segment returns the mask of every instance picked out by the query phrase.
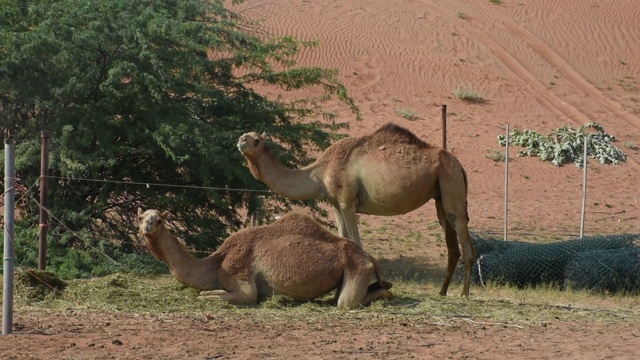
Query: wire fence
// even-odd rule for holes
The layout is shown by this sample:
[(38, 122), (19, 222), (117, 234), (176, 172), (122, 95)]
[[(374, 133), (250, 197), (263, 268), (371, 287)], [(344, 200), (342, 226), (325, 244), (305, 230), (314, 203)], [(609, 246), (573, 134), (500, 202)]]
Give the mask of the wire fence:
[[(87, 246), (100, 254), (99, 250), (90, 244), (103, 241), (109, 241), (109, 239), (97, 237), (92, 235), (81, 234), (71, 229), (54, 213), (48, 208), (42, 206), (38, 200), (39, 194), (36, 193), (40, 179), (39, 177), (35, 182), (28, 187), (18, 179), (14, 190), (19, 195), (16, 199), (17, 208), (26, 207), (29, 201), (44, 209), (51, 221), (61, 228), (79, 239)], [(73, 177), (45, 176), (48, 178), (70, 181), (85, 182), (94, 182), (141, 186), (148, 188), (152, 187), (165, 188), (175, 188), (186, 189), (196, 191), (226, 191), (235, 192), (272, 193), (268, 190), (218, 187), (198, 186), (189, 186), (177, 184), (150, 183), (146, 182), (124, 181)], [(520, 239), (527, 238), (534, 238), (552, 234), (556, 237), (576, 237), (576, 230), (572, 227), (558, 227), (545, 229), (544, 233), (515, 227), (517, 228), (509, 229), (509, 236)], [(497, 228), (474, 228), (473, 232), (494, 237), (503, 233)], [(117, 264), (116, 260), (110, 258), (104, 254), (106, 260)], [(4, 196), (0, 201), (4, 201)], [(0, 202), (0, 206), (5, 205)]]
[[(108, 262), (124, 270), (128, 269), (117, 260), (111, 257), (93, 244), (108, 242), (114, 240), (84, 233), (79, 233), (73, 230), (62, 221), (59, 216), (46, 207), (42, 207), (39, 200), (38, 185), (41, 178), (38, 178), (34, 183), (27, 186), (18, 178), (14, 189), (17, 195), (16, 200), (16, 205), (19, 211), (21, 207), (26, 207), (31, 202), (44, 210), (48, 214), (49, 222), (80, 240), (85, 246)], [(135, 186), (165, 188), (177, 188), (189, 191), (230, 191), (237, 192), (272, 193), (268, 190), (198, 186), (189, 186), (177, 184), (149, 183), (145, 182), (125, 181), (70, 177), (47, 176), (47, 178), (59, 180), (83, 182), (96, 182), (128, 185)], [(537, 238), (552, 234), (556, 237), (577, 238), (576, 228), (566, 227), (557, 227), (552, 229), (546, 229), (546, 234), (539, 231), (534, 231), (521, 228), (509, 229), (510, 239)], [(503, 233), (499, 228), (474, 228), (473, 232), (483, 236), (494, 238), (500, 238)], [(127, 243), (133, 246), (140, 246), (139, 242), (132, 240), (118, 239), (122, 243)], [(24, 272), (20, 266), (26, 261), (22, 259), (16, 259), (15, 263), (20, 271)], [(384, 238), (372, 238), (369, 240), (389, 240)], [(35, 245), (38, 241), (37, 235), (33, 240)], [(10, 241), (15, 245), (14, 239), (7, 239)], [(24, 239), (28, 242), (32, 240)]]
[[(71, 229), (57, 216), (49, 208), (42, 205), (38, 198), (39, 195), (34, 193), (37, 189), (36, 187), (43, 176), (41, 176), (28, 188), (22, 183), (20, 179), (16, 179), (16, 184), (12, 189), (20, 196), (15, 200), (18, 210), (27, 206), (29, 201), (31, 201), (46, 212), (50, 220), (54, 222), (59, 227), (83, 242), (84, 245), (114, 264), (121, 265), (114, 259), (113, 259), (92, 244), (98, 242), (111, 241), (111, 239), (104, 238), (91, 235), (85, 235)], [(270, 193), (270, 190), (230, 188), (199, 186), (188, 186), (177, 184), (169, 184), (127, 181), (123, 181), (99, 179), (70, 177), (50, 176), (46, 176), (46, 178), (83, 182), (93, 182), (117, 184), (151, 187), (166, 188), (173, 188), (190, 189), (196, 191), (206, 190), (263, 193)], [(138, 245), (136, 243), (125, 240), (118, 240), (122, 243), (128, 243), (132, 245)], [(0, 201), (0, 207), (4, 208), (4, 195)], [(0, 219), (0, 225), (4, 228), (4, 219)], [(12, 242), (15, 248), (16, 242), (12, 239), (7, 239)], [(23, 262), (19, 261), (15, 264), (19, 265)], [(34, 242), (38, 241), (37, 237)]]

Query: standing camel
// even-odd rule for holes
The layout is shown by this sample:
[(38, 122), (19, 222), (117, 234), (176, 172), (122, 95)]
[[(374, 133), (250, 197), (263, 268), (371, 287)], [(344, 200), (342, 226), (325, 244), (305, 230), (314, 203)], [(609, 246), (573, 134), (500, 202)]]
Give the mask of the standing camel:
[(435, 199), (439, 222), (445, 233), (448, 252), (447, 271), (439, 294), (446, 295), (454, 270), (461, 255), (458, 240), (462, 248), (465, 270), (463, 296), (469, 296), (470, 277), (475, 251), (468, 232), (467, 191), (467, 177), (461, 163), (447, 150), (427, 144), (405, 128), (392, 124), (386, 124), (371, 134), (358, 138), (345, 138), (333, 144), (313, 163), (300, 169), (288, 169), (277, 161), (266, 144), (267, 135), (250, 132), (242, 135), (237, 144), (238, 149), (247, 160), (250, 171), (255, 178), (261, 180), (272, 190), (282, 196), (298, 200), (317, 198), (326, 199), (334, 208), (339, 234), (360, 244), (356, 213), (388, 216), (404, 214), (419, 208), (431, 199)]
[[(307, 301), (324, 295), (335, 289), (337, 293), (337, 306), (343, 308), (355, 308), (380, 298), (389, 298), (393, 296), (388, 290), (393, 285), (381, 279), (378, 266), (373, 258), (350, 240), (336, 236), (308, 216), (297, 213), (287, 214), (272, 224), (244, 229), (232, 235), (210, 256), (200, 259), (193, 257), (166, 226), (167, 212), (161, 213), (156, 210), (143, 211), (138, 209), (139, 231), (144, 237), (148, 248), (155, 257), (167, 263), (171, 273), (177, 280), (185, 285), (201, 290), (199, 299), (210, 300), (222, 300), (243, 304), (254, 304), (274, 295), (286, 295), (297, 301)], [(376, 276), (377, 282), (370, 284), (372, 275)]]

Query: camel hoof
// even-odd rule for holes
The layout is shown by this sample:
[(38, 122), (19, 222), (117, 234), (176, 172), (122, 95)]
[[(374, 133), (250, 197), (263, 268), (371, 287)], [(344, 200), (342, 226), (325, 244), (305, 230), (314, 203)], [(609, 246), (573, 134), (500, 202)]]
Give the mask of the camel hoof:
[(387, 291), (385, 295), (384, 293), (382, 297), (384, 299), (393, 299), (394, 297), (393, 293), (389, 291)]
[(388, 290), (392, 288), (393, 286), (393, 284), (392, 283), (387, 281), (381, 280), (380, 283), (381, 288)]
[(382, 289), (389, 290), (393, 285), (392, 283), (387, 281), (381, 280), (379, 280), (369, 285), (367, 291), (368, 293), (374, 291)]

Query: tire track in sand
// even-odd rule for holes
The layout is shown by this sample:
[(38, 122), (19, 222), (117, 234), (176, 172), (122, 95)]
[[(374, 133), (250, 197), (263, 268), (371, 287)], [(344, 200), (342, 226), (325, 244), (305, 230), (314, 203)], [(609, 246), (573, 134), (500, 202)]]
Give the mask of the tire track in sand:
[(622, 105), (610, 99), (603, 93), (590, 83), (556, 52), (548, 45), (540, 39), (509, 18), (503, 18), (502, 22), (504, 26), (522, 39), (526, 41), (532, 49), (563, 76), (592, 100), (596, 102), (602, 107), (614, 115), (623, 119), (631, 125), (640, 129), (640, 119), (632, 114), (624, 110)]
[[(532, 71), (513, 55), (508, 45), (504, 45), (496, 40), (488, 31), (479, 28), (470, 20), (464, 28), (471, 36), (485, 45), (494, 55), (501, 62), (515, 75), (524, 89), (542, 105), (555, 115), (561, 117), (565, 117), (579, 123), (585, 123), (590, 120), (579, 110), (554, 94), (549, 92), (547, 88), (539, 81)], [(483, 17), (490, 18), (494, 24), (494, 27), (502, 25), (494, 13), (478, 7), (473, 7), (472, 11), (464, 11), (468, 13), (482, 14)], [(447, 10), (435, 4), (431, 1), (422, 1), (425, 5), (438, 12), (443, 16), (450, 14), (454, 14), (453, 9), (460, 6), (450, 5), (451, 10)], [(500, 34), (504, 35), (504, 31)]]
[[(539, 103), (555, 115), (561, 117), (566, 117), (576, 124), (581, 125), (594, 121), (593, 114), (605, 112), (625, 122), (623, 128), (634, 130), (640, 129), (640, 118), (625, 110), (621, 104), (612, 100), (590, 83), (550, 46), (541, 39), (496, 9), (494, 5), (487, 6), (468, 3), (464, 5), (448, 3), (441, 6), (429, 0), (421, 2), (434, 11), (439, 12), (441, 16), (451, 16), (461, 9), (465, 9), (465, 13), (470, 13), (489, 20), (480, 21), (468, 21), (464, 28), (472, 36), (487, 46), (499, 60), (515, 75), (517, 79), (530, 95), (537, 99)], [(545, 66), (561, 74), (569, 83), (574, 93), (578, 93), (581, 97), (590, 99), (587, 107), (580, 103), (580, 108), (571, 104), (569, 100), (561, 98), (552, 92), (539, 80), (534, 69), (518, 59), (515, 55), (514, 47), (522, 42), (526, 45), (517, 47), (519, 52), (526, 51), (531, 52), (525, 57), (530, 58), (543, 59)], [(636, 168), (640, 168), (639, 161), (629, 154), (628, 161)], [(481, 27), (476, 24), (485, 25), (489, 22), (494, 25), (490, 27)]]

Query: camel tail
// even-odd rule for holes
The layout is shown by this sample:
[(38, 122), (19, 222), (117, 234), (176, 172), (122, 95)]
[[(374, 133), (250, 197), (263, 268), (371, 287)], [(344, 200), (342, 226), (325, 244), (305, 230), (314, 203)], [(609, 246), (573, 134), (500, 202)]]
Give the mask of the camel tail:
[(467, 206), (465, 208), (466, 215), (467, 219), (467, 221), (470, 221), (470, 219), (468, 211), (468, 204), (467, 200), (468, 196), (468, 183), (467, 174), (464, 168), (461, 164), (461, 169), (463, 176), (464, 183), (465, 189), (465, 201), (467, 202)]
[(374, 257), (367, 253), (369, 260), (373, 263), (374, 267), (374, 271), (377, 281), (369, 285), (367, 292), (371, 292), (376, 290), (383, 289), (389, 290), (392, 286), (392, 283), (382, 279), (380, 268)]

